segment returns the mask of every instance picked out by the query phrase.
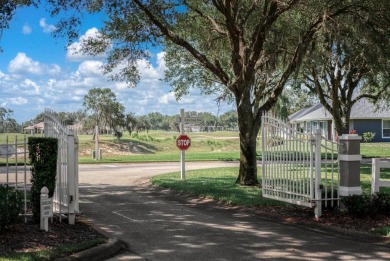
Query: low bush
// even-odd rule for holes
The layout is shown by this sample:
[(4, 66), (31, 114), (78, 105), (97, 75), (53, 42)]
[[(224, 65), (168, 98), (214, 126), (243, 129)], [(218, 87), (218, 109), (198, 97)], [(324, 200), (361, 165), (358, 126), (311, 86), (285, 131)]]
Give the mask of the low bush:
[(345, 197), (342, 197), (341, 201), (344, 206), (347, 210), (349, 214), (361, 217), (369, 215), (371, 216), (378, 215), (390, 215), (390, 194), (386, 193), (374, 193), (376, 194), (369, 195), (365, 194), (361, 195), (353, 195)]
[(366, 142), (371, 142), (375, 137), (376, 133), (370, 132), (367, 132), (363, 133), (363, 141)]
[(12, 188), (7, 185), (3, 186), (4, 185), (0, 185), (0, 229), (4, 229), (7, 226), (16, 222), (20, 213), (21, 213), (23, 203), (23, 199), (22, 195), (18, 191), (13, 188)]
[(119, 141), (123, 135), (123, 133), (119, 131), (115, 130), (114, 133), (114, 135)]
[(390, 213), (390, 194), (388, 193), (376, 193), (371, 196), (371, 208), (374, 213), (381, 214), (389, 215)]

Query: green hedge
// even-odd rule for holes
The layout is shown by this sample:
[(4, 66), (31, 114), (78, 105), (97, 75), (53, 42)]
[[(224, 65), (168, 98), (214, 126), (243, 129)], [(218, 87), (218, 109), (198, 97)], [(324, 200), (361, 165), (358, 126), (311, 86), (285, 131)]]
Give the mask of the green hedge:
[(31, 193), (31, 199), (33, 215), (35, 221), (39, 221), (40, 213), (40, 193), (41, 189), (45, 186), (49, 189), (49, 197), (53, 197), (55, 186), (56, 172), (57, 166), (58, 144), (58, 139), (54, 138), (34, 137), (29, 137), (28, 142), (29, 153), (29, 157), (31, 164), (32, 176), (31, 180), (32, 184)]
[(366, 216), (385, 215), (390, 216), (390, 193), (376, 193), (372, 194), (353, 195), (345, 197), (342, 197), (341, 201), (346, 208), (349, 214), (356, 216), (362, 217)]
[(7, 226), (11, 224), (16, 222), (21, 211), (22, 210), (23, 200), (22, 194), (13, 188), (12, 188), (7, 185), (3, 186), (4, 185), (0, 185), (0, 229), (4, 229)]

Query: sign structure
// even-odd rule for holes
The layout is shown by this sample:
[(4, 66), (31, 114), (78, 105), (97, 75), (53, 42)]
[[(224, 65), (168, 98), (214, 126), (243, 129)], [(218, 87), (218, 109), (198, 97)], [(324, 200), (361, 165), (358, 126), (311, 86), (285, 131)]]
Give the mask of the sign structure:
[(179, 136), (176, 140), (176, 146), (181, 150), (187, 150), (191, 145), (191, 140), (187, 135), (183, 134)]
[[(194, 116), (192, 117), (185, 117), (184, 120), (184, 124), (199, 124), (203, 122), (203, 118), (201, 117)], [(179, 118), (176, 118), (176, 122), (179, 123), (181, 122), (181, 117), (177, 117)]]
[(185, 123), (192, 124), (198, 124), (203, 122), (203, 119), (200, 117), (186, 117), (185, 119)]
[(41, 218), (48, 217), (52, 217), (53, 215), (53, 202), (52, 198), (50, 199), (45, 199), (41, 200)]

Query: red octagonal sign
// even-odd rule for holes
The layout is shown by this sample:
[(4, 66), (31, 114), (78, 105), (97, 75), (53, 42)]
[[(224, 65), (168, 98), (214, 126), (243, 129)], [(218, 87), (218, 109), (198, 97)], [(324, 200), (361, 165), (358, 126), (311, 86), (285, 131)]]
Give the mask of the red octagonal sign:
[(191, 140), (187, 135), (183, 134), (179, 136), (176, 140), (176, 146), (181, 150), (187, 150), (191, 145)]

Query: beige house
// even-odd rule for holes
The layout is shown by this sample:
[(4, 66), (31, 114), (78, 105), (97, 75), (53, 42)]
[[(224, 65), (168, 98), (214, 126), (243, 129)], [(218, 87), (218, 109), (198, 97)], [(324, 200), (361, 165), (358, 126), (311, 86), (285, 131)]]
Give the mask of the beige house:
[(36, 134), (40, 133), (39, 134), (43, 133), (44, 129), (44, 122), (40, 122), (34, 125), (29, 126), (25, 128), (24, 127), (24, 131), (29, 133), (32, 134)]

